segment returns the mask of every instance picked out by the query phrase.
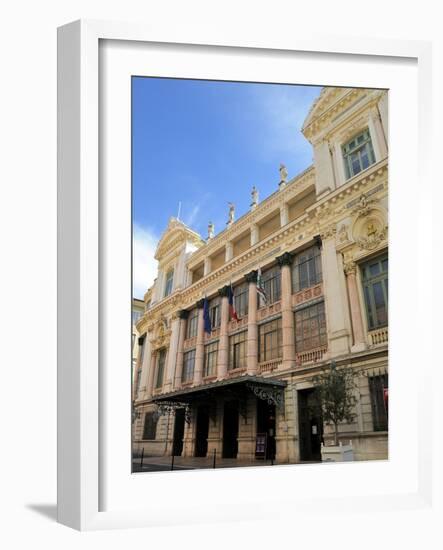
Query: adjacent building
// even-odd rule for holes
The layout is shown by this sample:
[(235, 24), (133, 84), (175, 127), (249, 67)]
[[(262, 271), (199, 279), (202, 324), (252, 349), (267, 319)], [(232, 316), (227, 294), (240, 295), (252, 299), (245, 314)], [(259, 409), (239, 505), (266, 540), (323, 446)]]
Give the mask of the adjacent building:
[[(172, 217), (157, 247), (158, 277), (145, 296), (144, 312), (136, 324), (139, 345), (135, 370), (133, 443), (135, 453), (143, 448), (145, 455), (216, 456), (249, 461), (272, 457), (282, 463), (320, 460), (320, 442), (328, 442), (331, 434), (311, 405), (313, 393), (312, 377), (331, 362), (354, 367), (357, 381), (355, 422), (340, 425), (340, 440), (346, 443), (351, 439), (356, 460), (388, 458), (387, 395), (388, 391), (388, 95), (384, 90), (324, 87), (304, 121), (302, 132), (313, 148), (313, 166), (289, 180), (284, 166), (280, 166), (280, 180), (274, 193), (260, 203), (253, 189), (250, 211), (235, 221), (234, 207), (230, 209), (226, 228), (215, 236), (210, 224), (206, 240), (177, 219)], [(257, 290), (257, 285), (264, 290), (266, 301)]]

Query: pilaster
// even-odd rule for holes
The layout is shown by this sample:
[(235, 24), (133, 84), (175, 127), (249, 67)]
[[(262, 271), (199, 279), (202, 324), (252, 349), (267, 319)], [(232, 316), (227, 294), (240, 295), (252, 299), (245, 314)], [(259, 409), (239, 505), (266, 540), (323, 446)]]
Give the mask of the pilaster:
[(351, 351), (355, 352), (358, 351), (363, 351), (366, 347), (366, 345), (362, 317), (362, 312), (358, 292), (356, 274), (356, 263), (351, 261), (344, 265), (344, 271), (346, 275), (346, 280), (349, 300), (353, 337), (353, 344)]
[(328, 330), (329, 352), (332, 358), (349, 352), (349, 323), (347, 317), (348, 308), (344, 291), (344, 283), (342, 287), (343, 270), (339, 268), (339, 260), (335, 245), (336, 224), (326, 228), (321, 236), (323, 251), (322, 255), (323, 275), (325, 298), (325, 303), (328, 325)]

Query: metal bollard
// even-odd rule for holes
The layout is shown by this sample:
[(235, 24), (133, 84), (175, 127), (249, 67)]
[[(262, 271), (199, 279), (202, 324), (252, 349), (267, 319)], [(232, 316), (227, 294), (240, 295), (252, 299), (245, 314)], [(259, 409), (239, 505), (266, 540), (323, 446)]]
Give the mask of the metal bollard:
[(213, 452), (213, 467), (215, 470), (216, 466), (216, 450), (214, 447)]
[(175, 455), (173, 451), (172, 455), (171, 466), (171, 472), (174, 468), (174, 457)]
[(143, 468), (144, 451), (144, 446), (142, 449), (142, 451), (140, 463), (140, 468)]

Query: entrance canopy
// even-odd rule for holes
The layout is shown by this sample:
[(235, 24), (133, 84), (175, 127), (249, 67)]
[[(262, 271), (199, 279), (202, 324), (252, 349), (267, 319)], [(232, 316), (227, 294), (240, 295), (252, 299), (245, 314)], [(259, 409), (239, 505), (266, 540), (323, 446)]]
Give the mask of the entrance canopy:
[(253, 392), (256, 397), (260, 399), (265, 400), (274, 405), (281, 406), (283, 402), (283, 393), (287, 383), (286, 381), (266, 378), (258, 376), (246, 375), (237, 378), (222, 380), (199, 386), (181, 389), (152, 397), (152, 401), (160, 406), (167, 403), (183, 403), (190, 404), (193, 402), (208, 399), (212, 399), (217, 396), (228, 395), (238, 396), (243, 395), (247, 392)]

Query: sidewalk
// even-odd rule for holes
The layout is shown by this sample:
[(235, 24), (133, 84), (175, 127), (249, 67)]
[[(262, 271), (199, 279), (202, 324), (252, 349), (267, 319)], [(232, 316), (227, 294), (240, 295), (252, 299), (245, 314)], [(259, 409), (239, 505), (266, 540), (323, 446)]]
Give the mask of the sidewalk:
[[(141, 457), (133, 458), (133, 472), (166, 471), (170, 471), (172, 464), (172, 456), (159, 456), (157, 457), (143, 457), (143, 468), (141, 465)], [(214, 468), (213, 456), (205, 457), (186, 457), (178, 456), (174, 457), (173, 468), (175, 470), (205, 469)], [(249, 461), (235, 459), (221, 458), (216, 457), (215, 468), (229, 468), (267, 466), (272, 466), (272, 460), (247, 460)], [(274, 460), (274, 465), (278, 464)]]

